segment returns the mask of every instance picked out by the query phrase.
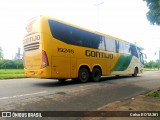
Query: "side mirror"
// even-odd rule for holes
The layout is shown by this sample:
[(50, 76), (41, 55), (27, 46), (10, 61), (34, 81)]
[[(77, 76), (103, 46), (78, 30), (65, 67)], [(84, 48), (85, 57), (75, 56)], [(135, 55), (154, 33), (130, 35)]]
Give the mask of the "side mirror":
[(147, 59), (147, 55), (143, 53), (143, 58), (146, 59)]

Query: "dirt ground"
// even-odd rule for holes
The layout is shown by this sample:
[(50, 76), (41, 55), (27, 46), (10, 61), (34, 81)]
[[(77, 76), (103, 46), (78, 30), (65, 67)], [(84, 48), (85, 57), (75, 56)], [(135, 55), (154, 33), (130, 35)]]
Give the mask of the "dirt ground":
[[(135, 97), (128, 100), (121, 101), (117, 101), (106, 105), (101, 107), (102, 108), (98, 108), (98, 111), (131, 111), (129, 112), (136, 111), (156, 111), (160, 112), (160, 96), (159, 97), (153, 97), (145, 95), (148, 93), (144, 93), (146, 94), (139, 95)], [(160, 120), (160, 117), (87, 117), (82, 120)], [(159, 94), (160, 95), (160, 89), (155, 89), (157, 90), (152, 90), (158, 92)]]

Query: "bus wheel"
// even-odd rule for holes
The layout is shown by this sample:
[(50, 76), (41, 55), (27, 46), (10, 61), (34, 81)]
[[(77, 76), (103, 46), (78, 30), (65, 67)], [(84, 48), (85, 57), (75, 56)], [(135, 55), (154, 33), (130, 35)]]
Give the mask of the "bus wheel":
[(134, 70), (134, 73), (131, 75), (134, 77), (136, 77), (138, 73), (138, 69), (137, 66)]
[(88, 69), (83, 67), (83, 68), (80, 69), (78, 75), (78, 80), (83, 83), (88, 82), (89, 78), (89, 73)]
[(94, 68), (91, 74), (91, 79), (95, 82), (99, 82), (101, 77), (101, 70), (98, 68)]
[(59, 79), (57, 80), (61, 83), (63, 83), (67, 80), (65, 79)]

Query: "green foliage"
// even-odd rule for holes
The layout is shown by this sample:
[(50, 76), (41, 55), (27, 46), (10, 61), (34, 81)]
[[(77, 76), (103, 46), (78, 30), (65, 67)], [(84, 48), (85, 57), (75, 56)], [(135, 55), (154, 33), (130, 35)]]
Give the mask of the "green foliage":
[(2, 60), (2, 62), (0, 62), (0, 69), (23, 69), (23, 61), (21, 60)]
[(155, 63), (152, 59), (152, 61), (145, 63), (145, 68), (155, 68), (156, 66), (156, 61)]
[(148, 93), (145, 95), (152, 97), (160, 97), (160, 93), (157, 91), (152, 91)]
[(160, 66), (160, 61), (159, 60), (155, 61), (152, 60), (144, 64), (144, 67), (147, 68), (159, 68)]
[(152, 25), (156, 24), (159, 25), (160, 25), (160, 0), (143, 0), (147, 2), (147, 7), (148, 5), (149, 10), (146, 15), (148, 20), (149, 20)]

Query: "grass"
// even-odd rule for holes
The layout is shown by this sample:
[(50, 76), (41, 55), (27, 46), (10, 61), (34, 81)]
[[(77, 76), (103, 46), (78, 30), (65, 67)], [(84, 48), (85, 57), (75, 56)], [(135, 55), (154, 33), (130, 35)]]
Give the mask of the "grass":
[(158, 68), (144, 68), (144, 71), (158, 71)]
[(23, 69), (0, 69), (0, 79), (4, 79), (17, 78), (21, 78), (26, 77), (24, 73)]
[(158, 91), (152, 91), (146, 94), (146, 96), (153, 97), (160, 97), (160, 90), (156, 90)]

